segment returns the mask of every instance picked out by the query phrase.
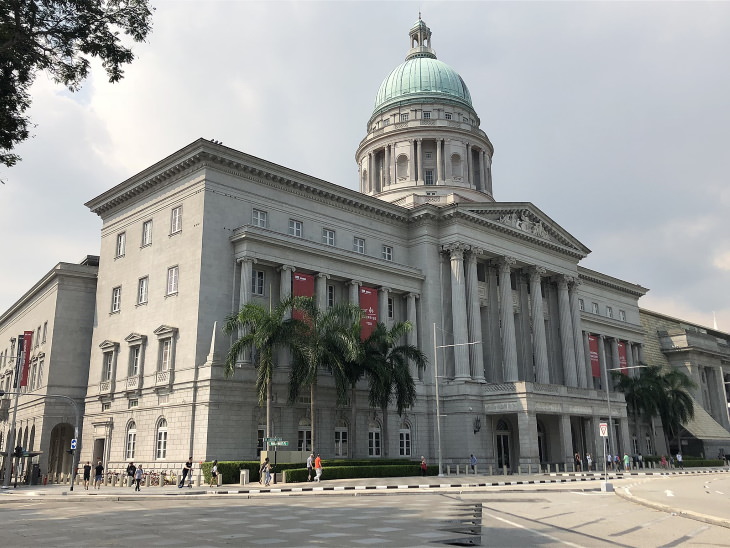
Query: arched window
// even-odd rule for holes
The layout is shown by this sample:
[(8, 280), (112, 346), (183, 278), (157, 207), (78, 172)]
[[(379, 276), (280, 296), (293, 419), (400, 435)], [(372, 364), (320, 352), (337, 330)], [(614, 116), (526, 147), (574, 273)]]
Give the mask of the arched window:
[(399, 430), (399, 456), (410, 457), (412, 453), (411, 450), (411, 430), (410, 426), (407, 422), (403, 422)]
[(397, 178), (402, 180), (407, 179), (408, 175), (408, 162), (409, 164), (408, 157), (404, 154), (402, 154), (397, 157), (396, 164), (396, 174)]
[(166, 459), (166, 453), (168, 437), (168, 427), (167, 422), (164, 418), (159, 421), (157, 429), (156, 444), (156, 459)]
[(368, 455), (378, 457), (381, 455), (381, 433), (380, 424), (375, 421), (370, 421), (368, 427)]
[(125, 458), (128, 460), (135, 458), (136, 438), (136, 423), (132, 420), (127, 427), (126, 443), (125, 450)]
[(299, 421), (298, 434), (298, 451), (312, 451), (312, 437), (311, 424), (309, 419), (305, 417)]
[(453, 154), (451, 157), (452, 174), (454, 178), (455, 177), (461, 178), (463, 176), (462, 171), (462, 164), (461, 157), (457, 154)]
[(334, 434), (335, 438), (335, 456), (340, 457), (348, 457), (348, 425), (344, 420), (340, 419), (337, 423)]

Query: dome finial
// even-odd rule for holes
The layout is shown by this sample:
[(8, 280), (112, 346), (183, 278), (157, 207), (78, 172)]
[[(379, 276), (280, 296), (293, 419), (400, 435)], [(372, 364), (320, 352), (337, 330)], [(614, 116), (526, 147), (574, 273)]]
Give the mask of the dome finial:
[(409, 31), (410, 46), (410, 50), (406, 58), (406, 60), (416, 57), (425, 57), (436, 58), (435, 52), (431, 47), (431, 31), (421, 18), (421, 13), (419, 10), (419, 16), (418, 20)]

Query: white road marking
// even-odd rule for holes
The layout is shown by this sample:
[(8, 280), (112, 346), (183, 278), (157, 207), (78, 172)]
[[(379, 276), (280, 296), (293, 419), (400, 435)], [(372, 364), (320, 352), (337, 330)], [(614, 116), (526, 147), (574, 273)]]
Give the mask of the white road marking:
[(545, 533), (524, 526), (511, 521), (492, 514), (483, 514), (486, 516), (492, 518), (510, 525), (530, 532), (536, 535), (544, 537), (549, 539), (563, 546), (570, 546), (576, 548), (584, 548), (580, 545), (576, 544), (566, 541)]
[(718, 494), (723, 495), (726, 493), (719, 491), (714, 491)]
[(674, 495), (673, 491), (669, 490), (665, 490), (665, 493), (667, 497), (674, 497)]

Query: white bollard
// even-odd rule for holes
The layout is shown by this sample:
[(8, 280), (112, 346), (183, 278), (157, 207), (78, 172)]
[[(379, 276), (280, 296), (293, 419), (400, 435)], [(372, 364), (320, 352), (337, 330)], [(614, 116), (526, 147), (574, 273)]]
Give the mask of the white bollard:
[[(240, 471), (240, 475), (239, 482), (240, 480), (240, 485), (247, 485), (249, 482), (249, 473), (250, 473), (248, 469), (243, 469), (241, 470)], [(219, 483), (222, 484), (222, 480), (219, 480)]]

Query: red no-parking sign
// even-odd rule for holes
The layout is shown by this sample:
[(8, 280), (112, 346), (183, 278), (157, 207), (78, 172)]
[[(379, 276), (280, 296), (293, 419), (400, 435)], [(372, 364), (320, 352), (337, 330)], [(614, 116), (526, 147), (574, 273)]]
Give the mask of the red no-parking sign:
[(602, 423), (599, 423), (599, 428), (600, 436), (603, 437), (608, 437), (608, 424), (604, 422), (600, 422)]

